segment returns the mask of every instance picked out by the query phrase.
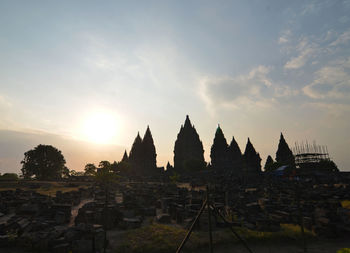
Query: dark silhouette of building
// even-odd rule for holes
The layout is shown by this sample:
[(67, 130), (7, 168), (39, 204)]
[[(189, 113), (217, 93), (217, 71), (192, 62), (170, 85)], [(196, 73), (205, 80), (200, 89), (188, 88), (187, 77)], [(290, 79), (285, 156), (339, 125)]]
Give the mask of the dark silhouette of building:
[(149, 127), (148, 125), (144, 136), (144, 137), (142, 141), (142, 164), (143, 170), (145, 175), (154, 175), (155, 172), (157, 167), (156, 162), (156, 156), (157, 156), (155, 147), (152, 135)]
[(184, 125), (182, 126), (175, 142), (174, 153), (174, 169), (178, 172), (183, 173), (195, 167), (201, 168), (200, 167), (205, 164), (204, 157), (204, 152), (203, 145), (195, 128), (191, 123), (188, 114), (187, 116)]
[(283, 134), (281, 133), (277, 152), (276, 153), (276, 162), (277, 162), (281, 165), (289, 165), (294, 166), (295, 164), (295, 159), (293, 153), (290, 149), (284, 138)]
[(215, 136), (213, 142), (213, 144), (211, 148), (211, 153), (210, 155), (212, 168), (217, 172), (221, 174), (228, 170), (231, 166), (228, 150), (228, 145), (223, 133), (223, 132), (219, 125), (216, 130)]
[(231, 171), (233, 176), (241, 176), (241, 175), (243, 171), (244, 163), (242, 154), (239, 146), (234, 137), (233, 136), (229, 147), (228, 148), (228, 152), (231, 163), (232, 168)]
[[(158, 170), (156, 164), (156, 151), (152, 135), (149, 127), (147, 127), (143, 140), (138, 133), (133, 144), (129, 155), (129, 159), (128, 159), (132, 169), (132, 172), (137, 176), (152, 176), (156, 174)], [(128, 156), (125, 151), (123, 158)]]
[(132, 172), (136, 175), (140, 175), (141, 173), (143, 160), (142, 162), (142, 155), (143, 149), (142, 144), (142, 140), (138, 131), (138, 133), (135, 139), (129, 154), (129, 164), (130, 162)]
[(125, 151), (121, 161), (124, 162), (128, 162), (129, 160), (126, 149)]
[(336, 164), (331, 159), (329, 155), (327, 146), (316, 145), (316, 142), (310, 143), (307, 140), (305, 143), (303, 142), (300, 144), (295, 142), (295, 147), (293, 148), (293, 152), (295, 155), (295, 162), (296, 166), (299, 170), (299, 173), (304, 174), (326, 173), (333, 172), (338, 172), (339, 170)]
[(255, 149), (251, 143), (249, 137), (248, 139), (244, 154), (244, 160), (246, 168), (244, 169), (246, 169), (245, 173), (248, 175), (250, 175), (259, 174), (261, 171), (261, 159), (259, 153), (257, 153)]
[(266, 171), (270, 171), (271, 170), (274, 163), (273, 159), (269, 154), (268, 156), (265, 163), (264, 169), (265, 173)]

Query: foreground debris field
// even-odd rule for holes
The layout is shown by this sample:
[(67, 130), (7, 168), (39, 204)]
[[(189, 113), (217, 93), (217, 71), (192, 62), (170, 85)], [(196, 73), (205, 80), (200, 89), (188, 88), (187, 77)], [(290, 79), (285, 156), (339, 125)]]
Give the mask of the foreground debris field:
[[(105, 246), (109, 252), (140, 252), (141, 247), (149, 252), (168, 252), (177, 248), (202, 205), (206, 195), (204, 187), (192, 188), (185, 184), (180, 185), (159, 183), (139, 183), (125, 182), (116, 184), (106, 191), (90, 182), (68, 182), (64, 183), (48, 182), (27, 182), (20, 185), (3, 184), (0, 193), (0, 246), (4, 249), (16, 248), (38, 252), (102, 252)], [(347, 181), (318, 184), (304, 181), (296, 182), (285, 180), (264, 179), (264, 181), (247, 184), (232, 184), (228, 186), (210, 186), (210, 200), (225, 216), (248, 243), (252, 244), (269, 242), (279, 244), (285, 241), (287, 245), (291, 243), (301, 248), (302, 237), (299, 226), (301, 221), (306, 232), (304, 238), (311, 243), (320, 238), (347, 238), (350, 234), (349, 185)], [(208, 213), (205, 209), (185, 250), (192, 251), (208, 246)], [(233, 238), (221, 218), (214, 217), (211, 219), (215, 246), (239, 243)], [(57, 190), (53, 195), (52, 190)]]

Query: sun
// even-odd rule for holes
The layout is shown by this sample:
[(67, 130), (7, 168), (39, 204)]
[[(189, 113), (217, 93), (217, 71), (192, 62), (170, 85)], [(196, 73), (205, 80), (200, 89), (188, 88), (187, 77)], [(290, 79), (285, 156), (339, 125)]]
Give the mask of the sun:
[(88, 116), (84, 123), (84, 136), (87, 140), (95, 143), (104, 144), (111, 143), (113, 139), (116, 135), (118, 131), (118, 123), (117, 119), (113, 114), (101, 112), (99, 112)]

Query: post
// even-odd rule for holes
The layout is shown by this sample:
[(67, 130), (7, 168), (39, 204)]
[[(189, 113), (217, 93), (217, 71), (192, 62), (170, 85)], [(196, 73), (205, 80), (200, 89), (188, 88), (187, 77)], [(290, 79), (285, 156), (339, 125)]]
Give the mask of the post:
[(252, 251), (244, 240), (239, 236), (237, 232), (233, 230), (232, 224), (229, 223), (226, 219), (215, 206), (211, 205), (210, 207), (211, 207), (217, 216), (218, 217), (220, 217), (230, 229), (233, 235), (237, 237), (239, 240), (250, 253), (254, 253)]
[(299, 180), (296, 184), (296, 195), (297, 205), (299, 220), (301, 231), (303, 246), (303, 252), (306, 253), (307, 251), (306, 239), (305, 236), (304, 225), (302, 211), (300, 204), (300, 188), (299, 184), (300, 184)]
[(210, 248), (210, 252), (213, 253), (213, 247), (212, 236), (212, 232), (211, 215), (210, 201), (209, 196), (209, 187), (207, 184), (207, 190), (206, 188), (207, 192), (206, 191), (207, 199), (207, 203), (208, 219), (209, 232)]
[(183, 240), (181, 244), (177, 250), (176, 253), (180, 253), (185, 244), (189, 238), (191, 234), (193, 229), (199, 218), (202, 213), (207, 205), (207, 200), (206, 198), (200, 210), (197, 215), (188, 232)]

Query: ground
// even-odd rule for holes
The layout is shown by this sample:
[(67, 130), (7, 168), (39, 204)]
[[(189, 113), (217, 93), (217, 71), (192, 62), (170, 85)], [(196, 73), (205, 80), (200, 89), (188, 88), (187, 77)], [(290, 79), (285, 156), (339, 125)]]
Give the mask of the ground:
[[(113, 229), (107, 232), (109, 243), (107, 253), (122, 252), (150, 252), (154, 253), (169, 252), (175, 252), (177, 247), (179, 246), (187, 231), (181, 227), (175, 224), (167, 225), (163, 225), (155, 223), (153, 218), (148, 218), (144, 223), (142, 228), (130, 230)], [(283, 226), (283, 231), (271, 234), (245, 230), (237, 228), (237, 232), (245, 238), (253, 252), (262, 253), (271, 253), (284, 252), (288, 253), (303, 252), (301, 240), (299, 232), (299, 227), (288, 224)], [(55, 182), (21, 181), (16, 182), (0, 182), (0, 191), (5, 190), (14, 190), (18, 188), (25, 190), (33, 190), (46, 195), (54, 196), (57, 190), (64, 192), (77, 190), (81, 187), (87, 187), (91, 186), (91, 182)], [(342, 248), (350, 248), (350, 241), (346, 239), (329, 240), (321, 239), (316, 237), (309, 232), (307, 242), (307, 248), (309, 253), (322, 253), (335, 252)], [(232, 236), (230, 231), (215, 231), (213, 235), (214, 239), (214, 252), (226, 253), (231, 252), (243, 253), (248, 251), (236, 240)], [(209, 252), (208, 236), (208, 232), (202, 231), (203, 232), (195, 231), (184, 248), (184, 252), (195, 252), (202, 253)], [(14, 248), (6, 249), (1, 248), (1, 253), (18, 253), (23, 250)], [(349, 208), (350, 201), (342, 201), (343, 206)]]
[(0, 181), (0, 191), (11, 190), (15, 190), (18, 188), (24, 190), (33, 190), (39, 193), (44, 195), (55, 196), (57, 190), (58, 191), (67, 192), (77, 190), (80, 188), (87, 188), (93, 184), (90, 182), (75, 182), (53, 181), (40, 181), (32, 180), (28, 181), (22, 180), (16, 181)]

